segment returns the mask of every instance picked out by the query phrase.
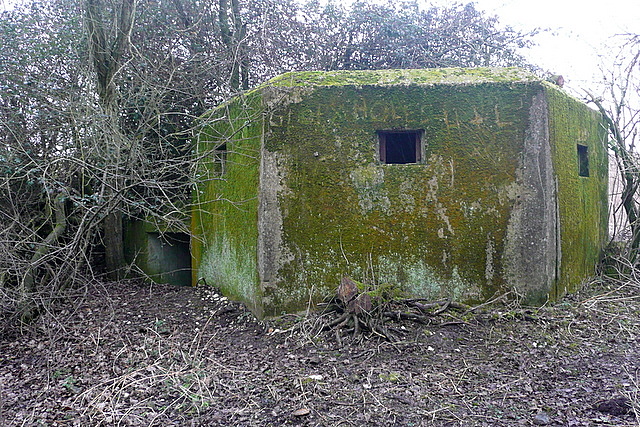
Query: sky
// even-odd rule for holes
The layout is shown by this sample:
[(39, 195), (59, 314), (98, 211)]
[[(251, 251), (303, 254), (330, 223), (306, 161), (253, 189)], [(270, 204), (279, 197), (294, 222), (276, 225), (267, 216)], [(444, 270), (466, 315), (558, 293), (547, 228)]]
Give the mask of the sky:
[[(567, 87), (575, 92), (579, 92), (584, 87), (595, 90), (594, 85), (600, 78), (599, 67), (602, 62), (606, 62), (614, 51), (606, 46), (616, 34), (632, 33), (640, 35), (640, 0), (473, 0), (477, 8), (498, 16), (501, 23), (525, 32), (537, 28), (549, 29), (535, 37), (536, 46), (524, 52), (531, 62), (555, 74), (564, 75)], [(433, 4), (444, 6), (454, 3), (450, 0), (418, 0), (423, 5)], [(0, 11), (11, 6), (15, 0), (0, 0)], [(354, 0), (341, 0), (346, 3)], [(463, 0), (457, 3), (468, 3)]]
[[(616, 35), (628, 33), (640, 34), (640, 0), (608, 0), (604, 1), (586, 0), (475, 0), (476, 8), (498, 16), (501, 23), (523, 31), (539, 28), (548, 30), (535, 37), (536, 46), (524, 52), (531, 62), (555, 74), (564, 75), (567, 86), (575, 92), (580, 92), (582, 88), (595, 89), (593, 86), (600, 80), (600, 65), (611, 60), (611, 55), (618, 51), (607, 46), (612, 44)], [(445, 5), (452, 2), (437, 0), (436, 4)]]

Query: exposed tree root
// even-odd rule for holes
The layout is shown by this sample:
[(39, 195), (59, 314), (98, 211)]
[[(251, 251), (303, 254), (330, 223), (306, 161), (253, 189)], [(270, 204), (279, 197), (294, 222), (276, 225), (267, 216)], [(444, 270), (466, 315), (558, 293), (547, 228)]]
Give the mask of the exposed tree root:
[[(443, 326), (466, 324), (465, 317), (473, 312), (475, 308), (447, 299), (432, 301), (424, 299), (396, 299), (378, 295), (374, 296), (359, 289), (359, 284), (348, 277), (344, 277), (337, 291), (337, 295), (328, 303), (325, 313), (330, 313), (329, 319), (322, 324), (322, 330), (333, 330), (338, 344), (342, 346), (344, 335), (351, 335), (355, 341), (359, 341), (367, 337), (377, 337), (392, 342), (401, 341), (403, 330), (393, 327), (394, 322), (410, 321), (426, 325)], [(501, 297), (491, 301), (501, 300)]]

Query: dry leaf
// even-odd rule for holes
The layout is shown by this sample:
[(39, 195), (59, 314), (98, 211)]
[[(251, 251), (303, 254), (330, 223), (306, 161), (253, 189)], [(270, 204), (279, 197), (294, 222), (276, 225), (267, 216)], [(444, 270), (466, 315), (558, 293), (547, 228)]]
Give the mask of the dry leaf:
[(292, 413), (293, 416), (300, 417), (308, 415), (310, 413), (310, 409), (306, 408), (300, 408)]

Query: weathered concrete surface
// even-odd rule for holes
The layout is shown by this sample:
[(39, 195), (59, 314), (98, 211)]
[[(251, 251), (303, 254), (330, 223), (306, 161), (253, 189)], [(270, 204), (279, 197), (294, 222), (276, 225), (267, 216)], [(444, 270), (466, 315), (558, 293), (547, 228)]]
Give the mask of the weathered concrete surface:
[(512, 207), (507, 232), (507, 242), (503, 256), (507, 282), (512, 284), (514, 291), (532, 301), (540, 303), (545, 301), (549, 293), (556, 283), (560, 260), (558, 212), (555, 173), (553, 169), (549, 136), (548, 107), (544, 92), (541, 91), (533, 97), (529, 113), (529, 124), (525, 132), (524, 146), (517, 174), (518, 195)]
[(125, 225), (125, 257), (127, 261), (133, 263), (151, 279), (159, 283), (168, 283), (183, 286), (191, 286), (191, 269), (190, 238), (187, 234), (175, 232), (159, 232), (156, 226), (144, 221), (127, 221)]
[[(344, 274), (374, 285), (389, 283), (410, 294), (427, 298), (447, 296), (470, 302), (483, 301), (497, 293), (513, 291), (529, 303), (541, 303), (573, 288), (593, 272), (606, 237), (606, 153), (599, 115), (581, 103), (530, 74), (518, 69), (448, 69), (440, 70), (400, 70), (285, 74), (204, 116), (204, 128), (199, 137), (199, 153), (205, 157), (198, 170), (199, 185), (194, 195), (193, 230), (194, 281), (203, 278), (230, 296), (245, 301), (259, 316), (299, 310), (333, 292)], [(380, 161), (377, 130), (415, 130), (421, 134), (421, 161), (408, 164), (385, 164)], [(578, 178), (576, 143), (589, 147), (591, 176)], [(228, 149), (224, 176), (205, 153), (223, 143)]]

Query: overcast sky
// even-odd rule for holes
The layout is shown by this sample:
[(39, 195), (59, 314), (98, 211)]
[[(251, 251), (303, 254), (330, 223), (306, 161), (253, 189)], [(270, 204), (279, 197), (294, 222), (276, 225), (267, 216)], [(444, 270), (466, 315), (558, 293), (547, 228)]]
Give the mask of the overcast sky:
[[(522, 30), (541, 28), (551, 30), (536, 37), (537, 46), (526, 53), (532, 62), (550, 71), (563, 75), (571, 88), (589, 87), (598, 79), (599, 73), (600, 55), (611, 55), (612, 51), (607, 45), (615, 35), (629, 33), (640, 34), (640, 0), (607, 0), (603, 1), (587, 0), (475, 0), (477, 8), (498, 16), (501, 23)], [(446, 4), (451, 2), (437, 0), (437, 4)]]

